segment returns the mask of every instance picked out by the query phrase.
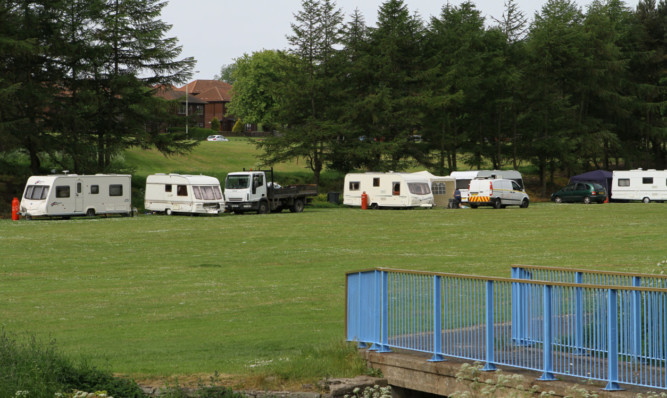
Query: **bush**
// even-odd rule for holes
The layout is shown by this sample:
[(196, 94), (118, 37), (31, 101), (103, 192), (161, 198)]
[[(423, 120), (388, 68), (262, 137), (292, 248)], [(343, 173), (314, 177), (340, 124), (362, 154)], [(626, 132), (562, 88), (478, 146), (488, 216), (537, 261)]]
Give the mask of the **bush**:
[(210, 123), (210, 128), (215, 132), (219, 132), (220, 128), (220, 121), (215, 117), (213, 117)]

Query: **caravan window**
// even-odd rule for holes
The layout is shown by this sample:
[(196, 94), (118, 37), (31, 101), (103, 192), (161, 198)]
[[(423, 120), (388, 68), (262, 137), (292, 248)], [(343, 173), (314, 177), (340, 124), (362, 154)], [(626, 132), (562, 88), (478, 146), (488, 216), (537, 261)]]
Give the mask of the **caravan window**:
[(70, 196), (70, 186), (56, 186), (56, 198), (69, 198)]
[(201, 188), (197, 186), (193, 186), (193, 192), (196, 199), (200, 200), (202, 199), (200, 189)]
[(642, 179), (642, 183), (645, 184), (653, 184), (653, 177), (643, 177)]
[(392, 188), (393, 194), (394, 195), (400, 195), (400, 182), (393, 182), (392, 184), (393, 190)]
[(185, 185), (177, 185), (177, 196), (188, 196), (187, 191), (187, 186)]
[(172, 192), (172, 185), (170, 184), (166, 184), (165, 187), (165, 192)]
[(220, 200), (222, 199), (222, 194), (219, 186), (214, 186), (213, 189), (213, 194), (214, 192), (215, 199)]
[(120, 184), (111, 184), (113, 185), (109, 185), (109, 196), (122, 196), (123, 194), (123, 186)]
[(201, 192), (201, 196), (202, 196), (204, 200), (214, 200), (215, 196), (213, 191), (213, 187), (209, 186), (203, 186), (201, 187), (200, 188)]
[(373, 186), (375, 187), (379, 187), (380, 185), (380, 178), (373, 178)]
[(456, 182), (456, 189), (469, 189), (470, 181), (472, 180), (468, 179), (457, 179)]
[(82, 184), (81, 182), (77, 182), (77, 194), (83, 193), (82, 192)]
[(99, 194), (99, 185), (91, 185), (90, 189), (90, 193), (93, 194)]
[(434, 195), (445, 195), (446, 193), (446, 186), (445, 182), (433, 182), (432, 185), (432, 191)]
[(629, 187), (630, 185), (630, 179), (624, 178), (626, 179), (618, 179), (618, 186), (621, 187)]
[(39, 185), (32, 185), (27, 187), (25, 195), (25, 199), (40, 200), (46, 199), (48, 192), (48, 187)]
[(421, 183), (411, 182), (413, 183), (408, 183), (409, 192), (415, 195), (426, 195), (431, 193), (431, 191), (427, 183)]
[(350, 181), (349, 184), (349, 190), (352, 191), (358, 191), (360, 188), (360, 182), (356, 181)]

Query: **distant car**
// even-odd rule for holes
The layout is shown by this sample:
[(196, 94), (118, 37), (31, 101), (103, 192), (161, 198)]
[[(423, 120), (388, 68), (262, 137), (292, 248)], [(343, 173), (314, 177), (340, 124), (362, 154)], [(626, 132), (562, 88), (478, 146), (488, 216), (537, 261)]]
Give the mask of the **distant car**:
[(207, 141), (229, 141), (227, 138), (222, 135), (212, 135), (207, 137)]
[(607, 193), (605, 189), (602, 185), (595, 183), (583, 182), (576, 182), (568, 185), (551, 195), (551, 200), (556, 203), (569, 202), (581, 202), (588, 204), (592, 202), (603, 203), (607, 198)]

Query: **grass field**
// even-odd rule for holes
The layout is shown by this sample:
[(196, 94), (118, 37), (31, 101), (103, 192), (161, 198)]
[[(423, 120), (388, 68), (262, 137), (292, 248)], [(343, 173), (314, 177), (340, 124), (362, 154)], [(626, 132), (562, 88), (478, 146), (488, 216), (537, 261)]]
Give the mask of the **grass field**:
[(667, 259), (667, 204), (557, 205), (545, 202), (528, 208), (390, 211), (365, 211), (342, 208), (320, 209), (307, 208), (304, 213), (207, 217), (143, 216), (132, 218), (110, 218), (20, 222), (0, 220), (0, 319), (5, 330), (55, 339), (66, 354), (86, 356), (96, 363), (135, 377), (203, 373), (244, 374), (289, 361), (310, 363), (315, 370), (319, 361), (312, 350), (344, 339), (344, 272), (377, 267), (508, 276), (511, 263), (641, 272), (660, 272), (658, 263)]

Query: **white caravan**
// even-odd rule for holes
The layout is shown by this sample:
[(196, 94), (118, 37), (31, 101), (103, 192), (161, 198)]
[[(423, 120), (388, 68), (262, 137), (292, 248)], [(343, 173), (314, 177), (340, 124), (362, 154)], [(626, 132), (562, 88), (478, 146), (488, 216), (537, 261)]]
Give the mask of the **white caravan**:
[(407, 173), (393, 173), (370, 172), (366, 173), (350, 173), (346, 175), (344, 182), (343, 204), (350, 206), (361, 206), (361, 195), (366, 192), (368, 208), (375, 209), (382, 207), (391, 208), (404, 208), (421, 207), (430, 208), (434, 206), (434, 198), (430, 188), (429, 179), (423, 176)]
[(654, 201), (663, 201), (667, 200), (667, 170), (659, 170), (651, 169), (647, 170), (638, 169), (626, 171), (613, 171), (613, 175), (611, 193), (611, 200), (618, 201), (623, 201), (638, 200), (647, 203)]
[(107, 175), (103, 174), (91, 175), (63, 174), (62, 175), (32, 176), (28, 179), (21, 201), (19, 214), (29, 219), (36, 217), (49, 217), (94, 216), (100, 214), (111, 214), (132, 215), (131, 196), (131, 175)]
[(144, 206), (147, 211), (158, 212), (170, 215), (174, 213), (205, 214), (218, 214), (224, 212), (225, 206), (219, 181), (217, 178), (203, 175), (187, 175), (158, 173), (148, 176), (146, 181), (145, 200)]

